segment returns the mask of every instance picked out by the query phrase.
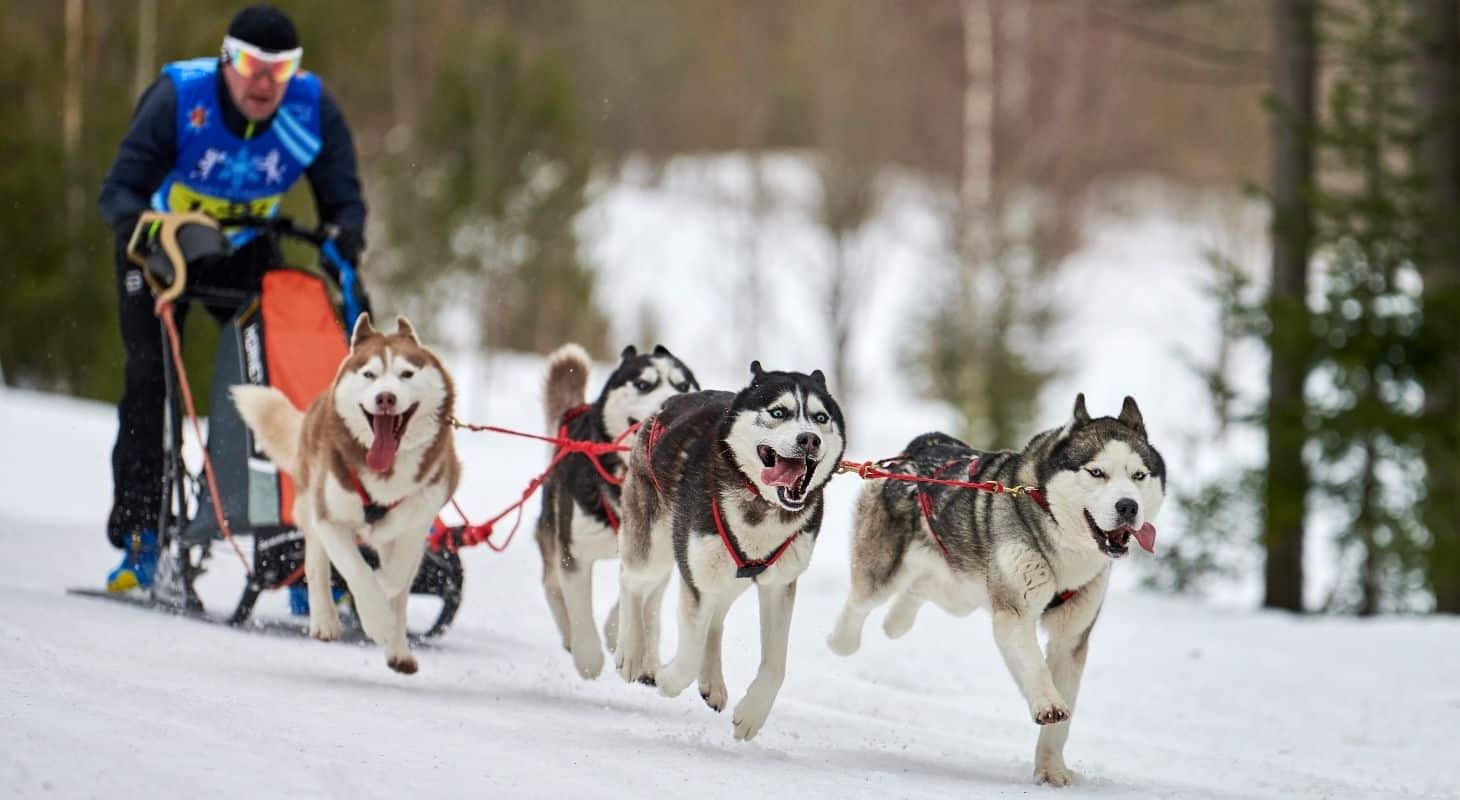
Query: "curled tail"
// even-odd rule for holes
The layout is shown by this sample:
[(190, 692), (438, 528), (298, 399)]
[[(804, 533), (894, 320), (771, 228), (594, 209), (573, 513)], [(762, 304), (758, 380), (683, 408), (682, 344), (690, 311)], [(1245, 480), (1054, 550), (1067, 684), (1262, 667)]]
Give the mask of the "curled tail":
[(579, 344), (569, 343), (560, 347), (549, 356), (543, 396), (545, 418), (548, 435), (556, 434), (565, 412), (586, 402), (586, 393), (590, 362), (587, 352)]
[(272, 387), (248, 385), (237, 385), (230, 388), (230, 394), (245, 424), (251, 431), (258, 446), (278, 467), (291, 474), (296, 474), (301, 433), (305, 414), (296, 408), (283, 393)]

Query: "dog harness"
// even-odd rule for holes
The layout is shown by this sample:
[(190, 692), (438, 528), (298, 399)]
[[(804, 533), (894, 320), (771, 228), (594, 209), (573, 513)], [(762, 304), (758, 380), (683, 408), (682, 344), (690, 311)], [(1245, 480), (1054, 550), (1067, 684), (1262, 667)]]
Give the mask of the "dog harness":
[[(919, 506), (926, 521), (929, 532), (948, 562), (952, 563), (951, 554), (936, 529), (931, 496), (919, 485), (916, 490)], [(1079, 589), (1068, 589), (1056, 593), (1044, 610), (1047, 612), (1064, 604), (1078, 594)], [(941, 480), (948, 469), (959, 464), (962, 459), (952, 459), (937, 468), (930, 477)], [(1042, 493), (1037, 490), (1031, 490), (1028, 494), (1045, 512), (1050, 509)], [(968, 480), (973, 481), (980, 460), (975, 456), (969, 463), (967, 470)]]
[(355, 489), (361, 500), (366, 524), (374, 524), (384, 518), (388, 512), (400, 505), (404, 498), (387, 505), (378, 504), (368, 493), (356, 473), (352, 471), (350, 476)]
[(718, 499), (712, 491), (711, 505), (712, 517), (718, 534), (737, 567), (736, 578), (755, 578), (777, 562), (792, 543), (802, 532), (798, 530), (789, 537), (765, 559), (754, 560), (748, 559), (730, 534), (722, 519), (718, 504)]
[[(609, 525), (615, 536), (619, 534), (620, 522), (603, 490), (600, 488), (598, 494), (600, 504)], [(592, 405), (584, 404), (569, 409), (565, 411), (560, 421), (560, 436), (567, 438), (567, 425), (576, 418), (590, 411)], [(606, 483), (617, 483), (607, 477), (601, 464), (594, 457), (595, 465)]]

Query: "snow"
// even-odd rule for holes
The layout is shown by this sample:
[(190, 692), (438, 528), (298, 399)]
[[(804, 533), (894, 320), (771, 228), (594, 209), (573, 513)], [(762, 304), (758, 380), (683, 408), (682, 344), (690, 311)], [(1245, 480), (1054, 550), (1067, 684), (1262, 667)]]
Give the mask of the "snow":
[[(540, 561), (530, 535), (536, 501), (507, 553), (465, 552), (466, 598), (454, 628), (439, 642), (418, 651), (422, 672), (409, 678), (388, 671), (377, 647), (264, 637), (65, 594), (66, 586), (98, 587), (117, 556), (101, 535), (110, 493), (109, 451), (117, 423), (110, 406), (17, 390), (0, 391), (0, 783), (5, 796), (255, 797), (265, 792), (304, 797), (626, 797), (665, 793), (740, 798), (797, 792), (807, 797), (1059, 796), (1064, 797), (1456, 797), (1460, 771), (1452, 737), (1460, 704), (1460, 625), (1455, 620), (1302, 618), (1252, 611), (1251, 586), (1235, 588), (1219, 605), (1137, 591), (1141, 552), (1122, 563), (1095, 633), (1066, 758), (1082, 779), (1068, 790), (1030, 784), (1036, 728), (999, 657), (984, 613), (960, 620), (927, 608), (904, 640), (887, 641), (874, 612), (860, 653), (839, 659), (823, 644), (846, 592), (853, 477), (835, 480), (819, 548), (797, 596), (787, 677), (767, 726), (752, 744), (733, 742), (728, 714), (710, 712), (692, 690), (671, 701), (607, 672), (594, 682), (580, 679), (560, 646), (539, 587)], [(636, 340), (640, 306), (652, 308), (667, 345), (690, 361), (706, 386), (739, 386), (754, 347), (769, 368), (824, 366), (826, 338), (807, 313), (827, 253), (807, 224), (808, 173), (794, 157), (766, 161), (777, 202), (758, 222), (743, 212), (744, 172), (733, 158), (673, 161), (657, 184), (633, 177), (601, 187), (581, 222), (589, 255), (602, 273), (618, 339)], [(1063, 422), (1076, 391), (1086, 391), (1092, 413), (1115, 413), (1124, 394), (1136, 395), (1175, 483), (1213, 475), (1260, 450), (1261, 441), (1219, 441), (1191, 361), (1213, 356), (1215, 315), (1204, 297), (1200, 247), (1211, 243), (1190, 206), (1102, 213), (1054, 291), (1069, 313), (1047, 352), (1065, 371), (1037, 405), (1046, 425)], [(906, 325), (939, 255), (938, 201), (903, 183), (857, 245), (858, 257), (876, 266), (855, 343), (858, 391), (845, 401), (855, 459), (889, 456), (914, 434), (950, 424), (946, 409), (918, 398), (899, 370)], [(460, 391), (460, 417), (535, 432), (542, 360), (444, 350)], [(507, 505), (547, 459), (543, 444), (506, 437), (462, 433), (463, 505), (475, 521)], [(755, 603), (747, 594), (726, 621), (725, 669), (733, 704), (751, 681), (760, 654)], [(737, 265), (753, 250), (763, 259), (760, 342), (730, 334)], [(210, 609), (228, 611), (242, 588), (242, 566), (220, 545), (199, 588)], [(615, 567), (598, 566), (594, 603), (600, 618), (615, 597)], [(1180, 510), (1169, 505), (1158, 522), (1162, 543), (1180, 535)], [(257, 616), (287, 618), (282, 592), (263, 598)], [(435, 617), (434, 599), (412, 600), (416, 628)], [(673, 596), (666, 598), (665, 654), (674, 647)], [(1260, 385), (1261, 363), (1240, 363), (1244, 386)]]
[[(101, 535), (112, 410), (100, 405), (13, 390), (1, 392), (0, 527), (0, 784), (13, 797), (84, 797), (125, 791), (163, 797), (350, 796), (626, 797), (661, 792), (740, 798), (795, 791), (807, 797), (1013, 796), (1056, 791), (1028, 784), (1037, 729), (1000, 661), (984, 614), (961, 620), (927, 609), (906, 639), (886, 641), (874, 613), (861, 653), (837, 658), (822, 643), (845, 593), (852, 478), (838, 479), (819, 549), (798, 595), (787, 678), (767, 727), (753, 744), (734, 743), (727, 714), (714, 714), (690, 691), (671, 701), (610, 674), (584, 682), (561, 649), (538, 586), (539, 560), (529, 534), (498, 556), (480, 547), (466, 553), (467, 595), (454, 629), (419, 654), (422, 672), (408, 678), (388, 671), (378, 648), (253, 635), (65, 594), (66, 586), (97, 586), (116, 556)], [(1067, 756), (1083, 780), (1063, 797), (1454, 797), (1460, 773), (1453, 751), (1454, 717), (1460, 710), (1460, 624), (1434, 619), (1310, 619), (1230, 610), (1118, 588), (1110, 597), (1096, 630)], [(476, 515), (506, 505), (544, 457), (540, 444), (462, 435), (467, 510)], [(532, 429), (539, 362), (507, 357), (490, 363), (495, 393), (469, 402), (470, 412)], [(726, 625), (725, 662), (733, 703), (754, 674), (759, 650), (754, 602), (738, 603)], [(243, 583), (240, 565), (220, 547), (199, 587), (213, 609), (229, 609)], [(613, 600), (613, 567), (600, 565), (594, 594), (600, 616)], [(419, 626), (434, 615), (433, 599), (416, 598), (411, 613)], [(274, 593), (260, 605), (261, 616), (283, 617), (283, 597)]]

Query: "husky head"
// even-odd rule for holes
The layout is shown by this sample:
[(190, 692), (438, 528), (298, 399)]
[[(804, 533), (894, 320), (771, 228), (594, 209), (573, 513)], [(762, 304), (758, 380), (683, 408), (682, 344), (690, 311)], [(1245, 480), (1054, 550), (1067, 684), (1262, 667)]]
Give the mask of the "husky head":
[(595, 404), (601, 409), (604, 427), (610, 438), (617, 438), (630, 426), (654, 414), (668, 397), (677, 394), (698, 391), (700, 387), (694, 375), (686, 365), (666, 348), (658, 344), (650, 354), (639, 354), (631, 344), (622, 351), (620, 364), (610, 376)]
[(828, 391), (823, 373), (766, 372), (757, 361), (751, 363), (752, 381), (732, 402), (725, 440), (741, 472), (748, 477), (762, 498), (792, 512), (802, 510), (812, 492), (820, 490), (834, 473), (845, 448), (845, 427), (841, 410)]
[(1090, 418), (1083, 393), (1077, 396), (1072, 420), (1058, 433), (1047, 458), (1038, 467), (1040, 482), (1067, 547), (1094, 548), (1114, 559), (1126, 555), (1132, 535), (1147, 552), (1153, 552), (1156, 532), (1152, 523), (1164, 501), (1166, 477), (1162, 456), (1149, 443), (1140, 411), (1132, 398), (1126, 397), (1119, 417)]
[(372, 470), (383, 473), (392, 469), (398, 451), (410, 452), (431, 444), (452, 412), (454, 390), (449, 376), (435, 355), (420, 344), (409, 321), (398, 316), (396, 333), (386, 335), (373, 328), (368, 314), (358, 316), (351, 338), (350, 353), (340, 367), (333, 390), (333, 407), (352, 436), (367, 449), (366, 466)]

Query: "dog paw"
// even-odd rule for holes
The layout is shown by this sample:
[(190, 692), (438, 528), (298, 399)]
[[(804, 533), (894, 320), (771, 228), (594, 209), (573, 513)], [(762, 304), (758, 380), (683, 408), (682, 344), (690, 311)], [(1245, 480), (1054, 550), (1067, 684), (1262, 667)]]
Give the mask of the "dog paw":
[(338, 618), (331, 619), (323, 618), (318, 620), (310, 619), (309, 634), (312, 638), (325, 642), (338, 640), (342, 634), (342, 627)]
[(910, 632), (914, 625), (916, 618), (916, 607), (911, 611), (904, 610), (899, 605), (885, 617), (883, 624), (884, 633), (890, 639), (898, 639)]
[(1049, 701), (1031, 705), (1031, 713), (1034, 721), (1040, 725), (1056, 724), (1068, 721), (1071, 715), (1070, 708), (1061, 701)]
[(855, 653), (860, 647), (860, 631), (847, 631), (839, 628), (827, 637), (827, 645), (832, 652), (841, 656), (849, 656)]
[(769, 700), (763, 700), (757, 695), (749, 692), (737, 705), (734, 711), (732, 721), (734, 732), (734, 738), (738, 741), (748, 741), (754, 738), (760, 731), (764, 725), (770, 712), (771, 704)]
[(723, 711), (728, 701), (728, 692), (723, 679), (708, 684), (701, 681), (699, 691), (702, 698), (709, 707), (717, 713)]
[(418, 665), (413, 656), (406, 655), (404, 656), (394, 656), (387, 659), (388, 666), (393, 670), (399, 673), (407, 675), (415, 674), (418, 669)]
[(666, 697), (675, 697), (682, 693), (694, 679), (693, 675), (687, 674), (687, 670), (679, 669), (674, 661), (668, 666), (661, 670), (656, 677), (656, 683), (660, 694)]
[(573, 649), (573, 657), (575, 666), (580, 676), (586, 679), (595, 679), (601, 674), (606, 659), (601, 649), (596, 645), (592, 647), (581, 647)]
[(1075, 782), (1076, 774), (1062, 764), (1051, 763), (1037, 765), (1034, 771), (1034, 780), (1036, 784), (1046, 784), (1053, 787), (1063, 787), (1068, 786)]

